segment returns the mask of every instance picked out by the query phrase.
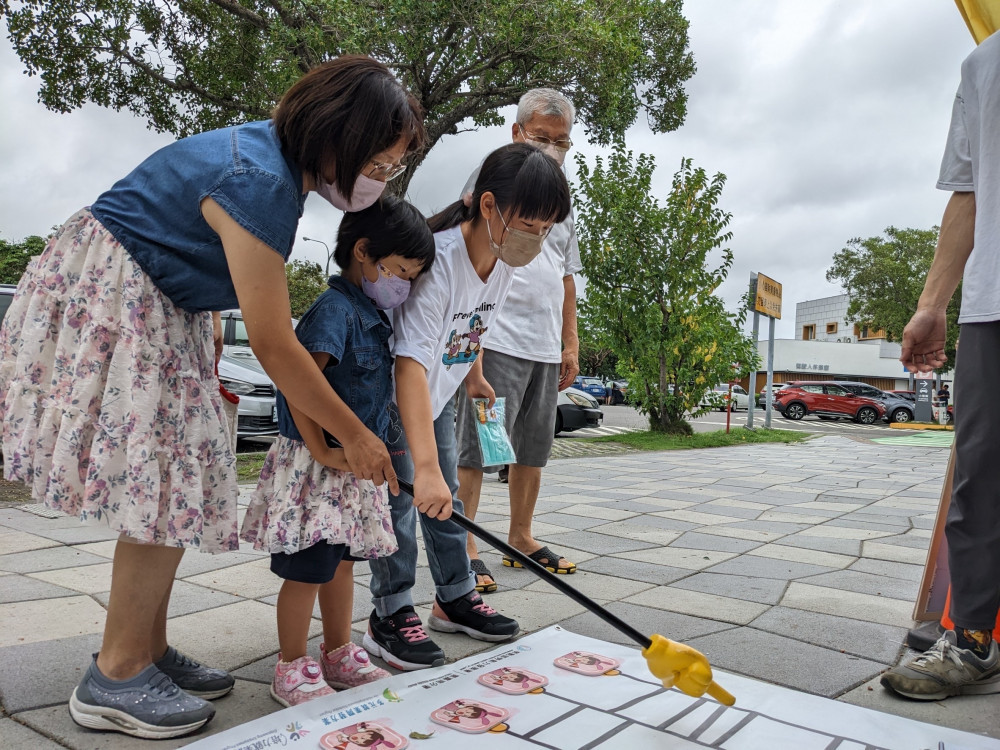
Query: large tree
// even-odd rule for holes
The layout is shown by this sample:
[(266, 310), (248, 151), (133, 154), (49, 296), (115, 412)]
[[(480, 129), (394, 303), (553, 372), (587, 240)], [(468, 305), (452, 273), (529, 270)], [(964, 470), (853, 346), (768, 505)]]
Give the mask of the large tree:
[(29, 236), (18, 242), (9, 242), (0, 238), (0, 283), (17, 284), (25, 270), (32, 257), (41, 253), (44, 249), (47, 240), (39, 236)]
[[(934, 255), (939, 229), (936, 225), (928, 230), (907, 228), (901, 229), (891, 226), (884, 231), (884, 236), (851, 239), (833, 258), (833, 263), (826, 273), (827, 281), (840, 283), (850, 298), (847, 315), (850, 321), (874, 330), (883, 329), (890, 341), (901, 341), (903, 329), (914, 312)], [(947, 307), (948, 333), (945, 350), (950, 362), (954, 362), (961, 287)]]
[(640, 154), (637, 159), (619, 143), (606, 161), (599, 156), (593, 169), (578, 155), (579, 188), (576, 195), (580, 247), (587, 283), (583, 314), (592, 324), (596, 338), (618, 356), (617, 371), (628, 378), (630, 401), (649, 417), (652, 430), (690, 434), (691, 428), (684, 418), (688, 412), (698, 413), (703, 395), (717, 384), (744, 375), (758, 361), (754, 343), (741, 332), (747, 310), (744, 304), (736, 314), (728, 312), (714, 290), (726, 279), (734, 258), (728, 246), (731, 215), (717, 206), (726, 177), (720, 174), (711, 177), (684, 159), (663, 202), (650, 193), (655, 161), (651, 155)]
[(318, 263), (302, 260), (294, 260), (285, 266), (292, 316), (296, 318), (301, 317), (319, 296), (323, 292), (328, 288), (327, 277), (323, 269)]
[[(308, 0), (0, 0), (11, 40), (29, 75), (40, 75), (39, 100), (53, 111), (69, 111), (89, 101), (145, 117), (153, 128), (181, 136), (242, 121), (266, 118), (281, 94), (295, 79), (322, 61), (344, 53), (367, 53), (389, 65), (426, 108), (430, 150), (444, 134), (456, 133), (461, 123), (499, 124), (498, 108), (514, 103), (529, 87), (552, 86), (571, 96), (592, 139), (603, 144), (620, 135), (644, 112), (654, 132), (674, 130), (684, 121), (686, 102), (683, 84), (695, 71), (680, 0)], [(413, 165), (419, 164), (426, 152), (412, 156)], [(408, 175), (397, 186), (405, 190)]]

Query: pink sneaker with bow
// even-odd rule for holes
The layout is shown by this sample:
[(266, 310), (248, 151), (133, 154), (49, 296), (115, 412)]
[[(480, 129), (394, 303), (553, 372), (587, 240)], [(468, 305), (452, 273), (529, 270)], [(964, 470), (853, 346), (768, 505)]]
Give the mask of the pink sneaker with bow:
[(329, 684), (338, 689), (348, 689), (392, 676), (387, 671), (371, 664), (368, 653), (360, 645), (350, 642), (328, 653), (325, 644), (321, 644), (322, 659), (321, 664), (325, 679)]
[(307, 655), (287, 663), (282, 661), (280, 653), (270, 691), (271, 696), (278, 702), (287, 707), (295, 706), (314, 699), (333, 694), (337, 692), (326, 684), (320, 664)]

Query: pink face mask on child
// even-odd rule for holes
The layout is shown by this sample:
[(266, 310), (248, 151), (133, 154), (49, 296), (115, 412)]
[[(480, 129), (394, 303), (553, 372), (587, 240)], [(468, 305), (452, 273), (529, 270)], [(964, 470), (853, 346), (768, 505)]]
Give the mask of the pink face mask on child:
[(389, 310), (399, 306), (406, 300), (410, 292), (411, 282), (391, 274), (382, 264), (376, 263), (378, 275), (376, 281), (369, 281), (362, 272), (362, 292), (371, 299), (377, 308), (384, 310)]

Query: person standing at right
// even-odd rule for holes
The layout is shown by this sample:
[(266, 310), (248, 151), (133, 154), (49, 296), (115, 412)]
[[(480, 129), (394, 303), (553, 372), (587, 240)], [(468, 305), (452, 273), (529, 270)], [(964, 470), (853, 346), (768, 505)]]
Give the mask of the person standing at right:
[[(528, 265), (515, 270), (509, 297), (485, 344), (482, 362), (484, 377), (506, 401), (506, 426), (516, 457), (508, 472), (511, 513), (508, 542), (553, 572), (574, 574), (576, 566), (532, 537), (532, 520), (540, 489), (542, 468), (546, 465), (553, 445), (558, 393), (571, 384), (579, 371), (575, 273), (582, 269), (572, 213), (549, 232), (540, 255)], [(572, 102), (555, 89), (541, 88), (527, 91), (519, 101), (511, 140), (534, 145), (562, 165), (572, 143), (569, 136), (576, 115)], [(479, 503), (484, 471), (471, 401), (462, 394), (458, 401), (459, 494), (469, 517), (474, 519)], [(479, 556), (474, 538), (469, 534), (466, 546), (477, 577), (476, 590), (485, 593), (497, 590), (497, 584)], [(476, 169), (463, 191), (466, 201), (479, 173)], [(511, 559), (504, 557), (504, 565), (521, 567)], [(492, 473), (501, 467), (485, 467)]]
[(955, 425), (955, 465), (952, 497), (946, 526), (951, 584), (950, 616), (955, 625), (926, 652), (882, 675), (881, 685), (909, 698), (934, 701), (954, 695), (1000, 693), (1000, 655), (992, 634), (1000, 605), (1000, 495), (993, 470), (1000, 433), (1000, 412), (996, 407), (992, 374), (1000, 368), (1000, 34), (994, 33), (965, 59), (937, 188), (953, 191), (943, 217), (935, 256), (915, 313), (903, 332), (901, 360), (910, 371), (930, 372), (945, 365), (946, 308), (964, 274), (960, 326), (962, 346), (955, 370), (955, 389), (962, 394), (963, 410)]

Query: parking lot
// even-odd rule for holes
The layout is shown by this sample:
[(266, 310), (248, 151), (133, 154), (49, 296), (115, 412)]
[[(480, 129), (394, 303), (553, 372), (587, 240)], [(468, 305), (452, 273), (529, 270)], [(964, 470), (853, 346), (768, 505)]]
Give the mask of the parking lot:
[[(842, 435), (860, 432), (867, 437), (895, 434), (908, 434), (913, 431), (890, 428), (887, 423), (881, 421), (871, 425), (864, 425), (848, 420), (822, 420), (812, 415), (798, 421), (788, 420), (775, 411), (771, 420), (771, 428), (794, 430), (824, 434)], [(625, 405), (612, 406), (602, 406), (604, 417), (601, 427), (560, 434), (559, 439), (568, 439), (601, 436), (648, 429), (648, 420), (633, 407)], [(726, 413), (713, 411), (699, 418), (690, 420), (695, 432), (706, 432), (726, 428)], [(731, 413), (731, 427), (747, 426), (747, 412), (743, 410)], [(762, 409), (754, 409), (754, 427), (764, 427), (764, 414)]]

